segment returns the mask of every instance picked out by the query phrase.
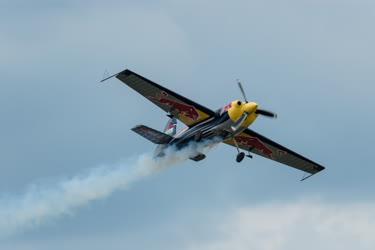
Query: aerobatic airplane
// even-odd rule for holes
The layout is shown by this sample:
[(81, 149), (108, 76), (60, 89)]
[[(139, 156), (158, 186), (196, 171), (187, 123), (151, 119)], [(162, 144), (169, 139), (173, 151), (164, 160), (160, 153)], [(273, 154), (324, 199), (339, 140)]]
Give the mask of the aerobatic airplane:
[[(236, 100), (215, 111), (207, 108), (186, 98), (139, 75), (127, 69), (119, 73), (103, 79), (102, 82), (112, 77), (115, 77), (145, 97), (153, 103), (165, 111), (170, 118), (163, 133), (143, 125), (135, 126), (132, 130), (152, 142), (158, 145), (155, 152), (157, 156), (162, 156), (165, 149), (172, 145), (179, 149), (187, 146), (192, 141), (198, 142), (203, 140), (214, 139), (214, 143), (221, 142), (233, 146), (237, 149), (236, 161), (241, 162), (245, 156), (252, 158), (251, 152), (253, 153), (303, 171), (310, 174), (302, 179), (303, 180), (323, 170), (324, 167), (292, 151), (248, 128), (256, 119), (259, 115), (274, 118), (276, 118), (276, 114), (272, 112), (259, 108), (258, 104), (254, 102), (248, 102), (241, 83), (237, 82), (245, 101)], [(177, 118), (188, 127), (176, 134)], [(189, 159), (196, 161), (203, 160), (206, 156), (201, 152), (197, 152), (197, 154)], [(244, 151), (248, 152), (246, 155)]]

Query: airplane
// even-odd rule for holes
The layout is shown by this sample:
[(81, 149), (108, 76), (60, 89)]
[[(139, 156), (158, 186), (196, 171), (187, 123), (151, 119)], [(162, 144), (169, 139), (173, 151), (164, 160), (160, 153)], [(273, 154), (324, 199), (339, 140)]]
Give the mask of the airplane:
[[(172, 146), (181, 149), (187, 146), (192, 142), (200, 142), (204, 140), (215, 139), (213, 143), (222, 142), (237, 149), (236, 161), (241, 162), (245, 156), (252, 158), (252, 153), (256, 154), (300, 170), (309, 174), (301, 179), (301, 181), (306, 179), (326, 168), (248, 128), (259, 116), (274, 118), (278, 116), (274, 113), (267, 110), (261, 109), (257, 103), (248, 101), (241, 82), (237, 82), (244, 100), (235, 100), (215, 111), (205, 107), (158, 84), (128, 69), (126, 69), (121, 72), (110, 76), (100, 81), (103, 82), (113, 77), (115, 77), (139, 93), (166, 112), (168, 117), (170, 118), (163, 132), (151, 128), (144, 125), (137, 125), (131, 130), (158, 145), (155, 151), (155, 156), (163, 156), (166, 149)], [(205, 159), (206, 155), (201, 152), (198, 152), (189, 159), (199, 161)], [(177, 134), (176, 131), (177, 119), (188, 126)]]

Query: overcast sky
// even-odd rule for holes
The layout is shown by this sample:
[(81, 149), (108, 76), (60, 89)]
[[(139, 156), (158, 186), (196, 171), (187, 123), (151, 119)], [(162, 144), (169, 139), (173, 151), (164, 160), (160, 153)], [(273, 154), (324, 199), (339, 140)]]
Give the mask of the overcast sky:
[(62, 180), (83, 174), (100, 165), (112, 165), (154, 150), (154, 146), (130, 130), (134, 125), (143, 124), (162, 130), (167, 120), (165, 113), (116, 79), (99, 84), (105, 70), (115, 73), (127, 68), (214, 110), (241, 96), (234, 79), (241, 78), (249, 99), (258, 102), (261, 107), (278, 112), (277, 121), (259, 117), (252, 129), (326, 166), (325, 171), (304, 182), (298, 182), (303, 173), (260, 157), (245, 160), (240, 164), (235, 162), (236, 150), (222, 144), (209, 153), (207, 159), (198, 163), (189, 161), (134, 183), (127, 190), (115, 192), (105, 199), (94, 201), (69, 213), (0, 240), (1, 250), (62, 249), (242, 249), (290, 250), (299, 249), (375, 249), (374, 157), (375, 57), (375, 2), (369, 0), (205, 1), (42, 1), (14, 1), (0, 0), (0, 71), (1, 75), (0, 110), (1, 117), (0, 130), (0, 197), (19, 197), (33, 186), (52, 187)]

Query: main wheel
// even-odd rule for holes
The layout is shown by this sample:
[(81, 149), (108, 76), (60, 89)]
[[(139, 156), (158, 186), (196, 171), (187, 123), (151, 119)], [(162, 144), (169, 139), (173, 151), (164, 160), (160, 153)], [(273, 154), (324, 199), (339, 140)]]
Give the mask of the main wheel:
[(243, 152), (241, 152), (237, 154), (236, 160), (237, 162), (241, 162), (244, 158), (245, 157), (245, 153)]

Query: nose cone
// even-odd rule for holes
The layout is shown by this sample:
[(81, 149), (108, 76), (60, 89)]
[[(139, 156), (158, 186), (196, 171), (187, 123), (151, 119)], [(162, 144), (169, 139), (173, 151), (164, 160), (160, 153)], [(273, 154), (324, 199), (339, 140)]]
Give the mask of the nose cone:
[(258, 106), (258, 104), (254, 102), (248, 102), (250, 103), (246, 103), (244, 106), (244, 111), (250, 114), (251, 113), (255, 112), (257, 110)]

